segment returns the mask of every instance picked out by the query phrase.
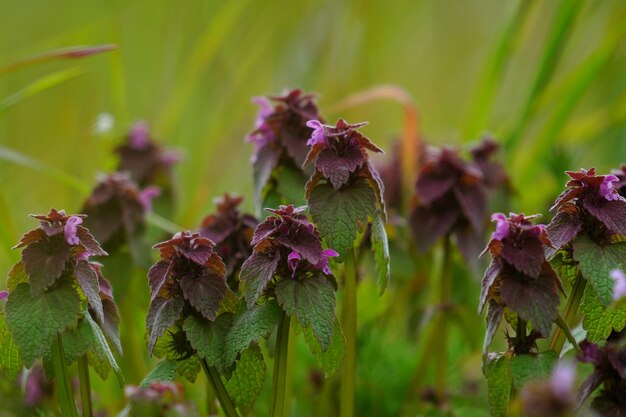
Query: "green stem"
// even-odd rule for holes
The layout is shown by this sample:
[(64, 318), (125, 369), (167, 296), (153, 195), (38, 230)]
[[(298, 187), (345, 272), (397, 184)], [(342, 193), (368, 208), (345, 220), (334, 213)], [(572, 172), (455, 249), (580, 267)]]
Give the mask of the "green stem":
[(203, 358), (200, 362), (213, 391), (218, 399), (226, 417), (238, 417), (238, 414), (234, 404), (227, 391), (217, 370), (213, 367), (209, 367), (205, 360)]
[(82, 407), (82, 413), (83, 417), (92, 417), (93, 413), (92, 409), (91, 392), (91, 388), (89, 372), (89, 367), (87, 355), (82, 355), (78, 360), (78, 371), (80, 386), (81, 403)]
[(342, 371), (341, 390), (340, 417), (354, 417), (355, 413), (356, 385), (356, 348), (357, 326), (357, 289), (356, 266), (354, 254), (354, 250), (350, 250), (347, 254), (345, 262), (344, 281), (344, 297), (342, 313), (343, 322), (342, 325), (346, 342), (346, 351)]
[(558, 315), (555, 322), (562, 331), (569, 342), (570, 342), (577, 353), (582, 356), (583, 353), (580, 347), (579, 347), (568, 326), (561, 315)]
[[(579, 272), (574, 282), (570, 296), (567, 301), (563, 314), (563, 318), (568, 327), (572, 327), (576, 324), (577, 311), (586, 286), (586, 281)], [(558, 326), (553, 333), (549, 347), (549, 349), (554, 351), (559, 355), (566, 340), (566, 333)]]
[(437, 395), (440, 401), (444, 402), (446, 391), (447, 359), (448, 314), (450, 301), (451, 285), (452, 287), (450, 235), (445, 235), (443, 243), (443, 254), (442, 259), (441, 274), (439, 282), (440, 288), (439, 313), (436, 327), (435, 328), (437, 343), (439, 347), (436, 351), (436, 368), (435, 383)]
[(216, 393), (212, 385), (211, 381), (207, 380), (206, 393), (207, 411), (208, 415), (219, 415), (219, 411), (215, 400), (217, 399)]
[(57, 335), (52, 345), (52, 354), (53, 364), (56, 376), (58, 395), (59, 400), (63, 417), (78, 417), (78, 416), (72, 390), (67, 366), (65, 360), (65, 356), (61, 336)]
[(287, 395), (286, 396), (288, 374), (287, 370), (288, 366), (289, 337), (290, 325), (290, 317), (283, 311), (281, 316), (281, 320), (278, 327), (275, 354), (274, 364), (272, 401), (270, 407), (269, 417), (283, 417), (285, 414)]

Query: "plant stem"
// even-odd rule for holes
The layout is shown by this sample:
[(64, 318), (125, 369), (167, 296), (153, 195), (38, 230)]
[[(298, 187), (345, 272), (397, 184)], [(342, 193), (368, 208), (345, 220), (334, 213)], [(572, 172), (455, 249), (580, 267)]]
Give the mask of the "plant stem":
[(58, 396), (61, 407), (62, 415), (65, 417), (78, 417), (69, 375), (67, 366), (65, 360), (65, 356), (61, 336), (57, 335), (52, 345), (52, 354), (53, 362), (56, 378), (56, 384), (58, 392)]
[(281, 320), (278, 327), (274, 362), (273, 385), (272, 401), (270, 407), (269, 417), (283, 417), (285, 414), (287, 395), (286, 396), (288, 374), (287, 370), (288, 366), (289, 337), (290, 323), (290, 317), (283, 311), (281, 314)]
[(87, 355), (82, 355), (78, 360), (78, 371), (80, 386), (81, 403), (82, 407), (82, 413), (83, 417), (92, 417), (93, 413), (92, 409), (91, 392), (91, 388), (89, 372), (89, 367)]
[(568, 341), (572, 344), (572, 346), (577, 353), (578, 354), (582, 356), (583, 353), (581, 349), (578, 345), (568, 326), (565, 322), (562, 316), (558, 315), (556, 320), (555, 323), (563, 332)]
[(203, 358), (200, 362), (213, 391), (218, 399), (226, 417), (237, 417), (239, 416), (234, 404), (224, 385), (218, 372), (214, 367), (209, 367)]
[(451, 285), (451, 259), (450, 236), (449, 234), (444, 237), (443, 244), (443, 252), (441, 270), (441, 274), (439, 282), (440, 287), (439, 314), (436, 327), (435, 328), (437, 343), (439, 347), (436, 351), (436, 368), (435, 383), (437, 395), (441, 403), (445, 399), (446, 389), (447, 360), (448, 312), (450, 301)]
[(354, 253), (353, 249), (346, 254), (344, 277), (344, 297), (342, 313), (343, 322), (342, 325), (346, 341), (346, 349), (342, 372), (341, 389), (340, 412), (340, 417), (354, 417), (355, 413), (356, 385), (356, 348), (357, 326), (357, 288), (356, 267)]
[[(586, 281), (579, 272), (574, 282), (570, 296), (567, 301), (563, 314), (564, 323), (571, 328), (575, 323), (577, 314), (576, 314), (586, 286)], [(549, 347), (549, 349), (554, 351), (559, 355), (566, 340), (566, 333), (558, 326), (553, 333)]]

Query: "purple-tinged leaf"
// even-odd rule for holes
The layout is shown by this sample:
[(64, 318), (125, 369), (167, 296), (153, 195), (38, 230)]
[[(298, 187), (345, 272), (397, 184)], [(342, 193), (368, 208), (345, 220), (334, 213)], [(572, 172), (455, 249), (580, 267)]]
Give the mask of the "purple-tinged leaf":
[(457, 246), (459, 250), (472, 269), (474, 271), (478, 271), (480, 266), (479, 260), (479, 256), (482, 250), (485, 246), (484, 234), (482, 230), (479, 232), (474, 229), (468, 222), (457, 222), (453, 231), (456, 237)]
[(332, 183), (334, 189), (338, 190), (348, 182), (352, 173), (354, 172), (366, 162), (367, 156), (360, 148), (354, 147), (346, 149), (345, 153), (339, 155), (329, 148), (323, 150), (318, 156), (316, 164), (316, 168)]
[(185, 304), (184, 300), (180, 294), (174, 294), (168, 298), (157, 297), (151, 302), (146, 321), (146, 325), (149, 335), (148, 348), (151, 355), (153, 352), (157, 339), (163, 335), (165, 331), (175, 323), (180, 317)]
[(427, 205), (444, 196), (447, 192), (451, 190), (454, 185), (457, 181), (456, 175), (451, 175), (445, 172), (444, 173), (429, 169), (424, 169), (418, 178), (416, 187), (418, 196), (421, 204)]
[(215, 320), (216, 314), (226, 293), (227, 287), (224, 277), (210, 273), (206, 273), (199, 277), (185, 276), (180, 281), (180, 286), (184, 296), (196, 310), (206, 318), (211, 321)]
[(497, 259), (493, 259), (486, 271), (482, 280), (481, 291), (478, 309), (478, 313), (481, 314), (488, 296), (490, 288), (491, 288), (495, 281), (502, 271), (502, 267), (501, 263)]
[(38, 226), (38, 228), (32, 230), (23, 235), (20, 239), (20, 242), (11, 249), (17, 249), (25, 246), (37, 241), (43, 240), (46, 235), (42, 228)]
[(88, 229), (82, 226), (78, 226), (77, 231), (77, 235), (80, 241), (80, 243), (91, 255), (96, 256), (106, 256), (109, 254), (102, 249), (100, 245), (93, 235), (92, 236)]
[(487, 352), (490, 346), (494, 336), (499, 326), (504, 310), (504, 305), (495, 302), (493, 300), (489, 302), (486, 318), (486, 322), (487, 322), (485, 338), (483, 346), (483, 353)]
[(424, 253), (439, 239), (451, 231), (460, 214), (457, 208), (447, 204), (443, 205), (435, 204), (431, 206), (419, 206), (413, 211), (409, 220), (419, 253)]
[(242, 291), (249, 307), (255, 304), (263, 291), (273, 276), (275, 272), (280, 258), (278, 253), (271, 253), (255, 252), (243, 263), (240, 274), (240, 280), (242, 284)]
[(536, 278), (539, 276), (542, 270), (542, 266), (545, 260), (544, 247), (540, 240), (531, 238), (527, 238), (519, 245), (505, 241), (501, 253), (502, 257), (519, 271), (531, 277)]
[(104, 323), (104, 318), (103, 305), (100, 296), (100, 290), (98, 278), (96, 273), (87, 261), (81, 260), (76, 265), (74, 268), (74, 274), (80, 287), (84, 294), (90, 307), (92, 308), (95, 314), (97, 322), (101, 325)]
[(480, 183), (476, 183), (468, 184), (462, 183), (456, 185), (453, 189), (454, 194), (458, 201), (459, 205), (465, 216), (470, 222), (473, 227), (476, 231), (480, 231), (484, 230), (487, 217), (487, 193), (485, 187)]
[(610, 230), (615, 233), (626, 236), (626, 199), (622, 198), (610, 201), (602, 198), (594, 197), (596, 198), (587, 198), (582, 201), (583, 205), (589, 212), (606, 226)]
[(546, 257), (551, 258), (560, 249), (575, 238), (582, 229), (582, 223), (575, 210), (562, 210), (557, 213), (547, 227), (549, 237), (554, 247), (546, 247)]
[(31, 243), (22, 251), (22, 261), (24, 264), (25, 270), (28, 275), (33, 295), (39, 294), (54, 283), (62, 274), (65, 268), (65, 264), (71, 258), (71, 247), (65, 243), (61, 234), (44, 240)]
[(170, 267), (169, 262), (161, 260), (155, 264), (151, 267), (148, 273), (149, 280), (149, 284), (151, 291), (151, 300), (154, 300), (157, 296), (167, 279)]

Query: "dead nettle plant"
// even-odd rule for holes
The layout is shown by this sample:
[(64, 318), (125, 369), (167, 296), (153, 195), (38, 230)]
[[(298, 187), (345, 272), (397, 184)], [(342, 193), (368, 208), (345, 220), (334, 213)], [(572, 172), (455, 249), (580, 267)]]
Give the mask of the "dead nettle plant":
[(112, 350), (122, 353), (118, 334), (119, 316), (112, 294), (110, 283), (103, 277), (98, 263), (90, 262), (89, 257), (107, 255), (98, 242), (82, 224), (86, 215), (68, 215), (63, 211), (52, 210), (46, 215), (31, 215), (40, 222), (40, 226), (26, 233), (15, 248), (23, 248), (21, 260), (10, 269), (7, 285), (9, 290), (0, 296), (8, 299), (0, 317), (2, 354), (0, 365), (7, 375), (16, 375), (24, 366), (28, 368), (33, 366), (36, 360), (41, 359), (47, 375), (55, 378), (60, 408), (64, 416), (78, 416), (70, 379), (69, 365), (78, 361), (82, 415), (92, 416), (90, 381), (88, 369), (90, 365), (101, 377), (106, 378), (111, 369), (116, 373), (119, 383), (123, 386), (122, 374), (114, 358)]

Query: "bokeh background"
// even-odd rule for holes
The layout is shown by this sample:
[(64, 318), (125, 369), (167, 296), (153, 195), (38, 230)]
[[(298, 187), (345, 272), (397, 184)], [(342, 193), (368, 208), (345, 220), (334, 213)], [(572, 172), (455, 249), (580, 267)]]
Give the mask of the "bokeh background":
[[(405, 129), (406, 96), (419, 114), (419, 139), (432, 144), (466, 144), (488, 133), (504, 145), (503, 157), (516, 191), (510, 204), (517, 212), (545, 213), (565, 182), (564, 170), (596, 166), (602, 173), (626, 161), (626, 4), (622, 1), (534, 1), (530, 0), (434, 1), (226, 1), (184, 0), (179, 2), (131, 1), (0, 1), (0, 67), (41, 52), (74, 45), (117, 44), (117, 50), (78, 60), (49, 61), (0, 75), (0, 287), (19, 254), (10, 250), (22, 233), (35, 225), (26, 214), (47, 212), (50, 207), (78, 210), (98, 175), (115, 167), (112, 151), (132, 122), (144, 118), (162, 143), (182, 149), (187, 156), (176, 172), (180, 192), (172, 222), (191, 229), (213, 208), (212, 198), (227, 191), (252, 196), (252, 171), (249, 163), (252, 147), (243, 140), (252, 127), (256, 110), (250, 98), (297, 87), (318, 93), (320, 109), (328, 120), (370, 121), (364, 132), (385, 150)], [(374, 286), (362, 288), (359, 391), (361, 415), (396, 415), (403, 404), (416, 356), (414, 340), (378, 326), (381, 322), (416, 329), (403, 312), (389, 307), (400, 292), (395, 284), (383, 298), (376, 298)], [(382, 85), (392, 85), (405, 94), (404, 101), (385, 99), (344, 104), (351, 95)], [(454, 371), (465, 381), (481, 383), (479, 350)], [(108, 408), (117, 411), (124, 400), (112, 381), (95, 383), (111, 395)], [(484, 394), (461, 415), (484, 415)], [(296, 382), (307, 383), (306, 368), (298, 368)], [(403, 264), (393, 260), (392, 281)], [(306, 415), (305, 402), (294, 415)], [(482, 339), (482, 329), (475, 327), (475, 338)], [(246, 208), (253, 210), (251, 197)]]

